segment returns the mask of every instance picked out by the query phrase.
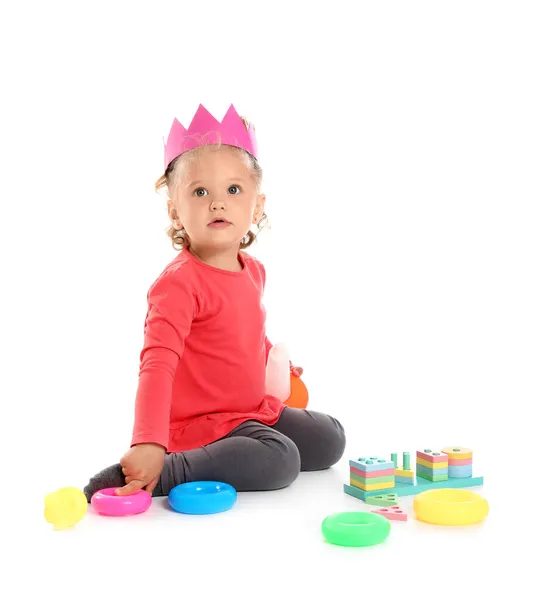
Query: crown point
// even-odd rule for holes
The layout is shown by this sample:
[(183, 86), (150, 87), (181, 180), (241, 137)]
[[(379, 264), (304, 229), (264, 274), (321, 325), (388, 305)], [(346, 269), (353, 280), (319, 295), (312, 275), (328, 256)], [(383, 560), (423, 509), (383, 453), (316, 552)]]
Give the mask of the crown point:
[(218, 136), (225, 144), (240, 147), (257, 158), (257, 146), (254, 126), (250, 124), (248, 130), (232, 103), (230, 105), (221, 123), (200, 103), (187, 130), (175, 117), (173, 121), (168, 139), (165, 145), (165, 160), (166, 166), (179, 155), (198, 146), (205, 145)]

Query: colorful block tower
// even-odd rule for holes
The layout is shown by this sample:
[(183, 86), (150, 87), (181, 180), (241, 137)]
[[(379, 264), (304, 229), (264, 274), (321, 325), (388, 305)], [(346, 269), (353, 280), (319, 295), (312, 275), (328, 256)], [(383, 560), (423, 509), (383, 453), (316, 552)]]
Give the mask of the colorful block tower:
[(403, 452), (403, 461), (402, 468), (397, 468), (397, 454), (392, 452), (391, 457), (391, 461), (393, 462), (394, 468), (395, 484), (402, 483), (414, 485), (414, 472), (411, 468), (410, 461), (410, 452)]
[(426, 449), (422, 451), (417, 451), (417, 457), (416, 472), (418, 477), (423, 478), (432, 482), (448, 481), (448, 455), (442, 452), (436, 452), (429, 449)]
[(442, 452), (448, 456), (448, 478), (457, 478), (472, 477), (472, 468), (473, 454), (470, 449), (458, 447), (447, 447), (442, 449)]
[(394, 488), (395, 484), (394, 469), (393, 462), (375, 457), (364, 457), (356, 461), (349, 460), (350, 470), (350, 484), (366, 492), (372, 491), (372, 492)]

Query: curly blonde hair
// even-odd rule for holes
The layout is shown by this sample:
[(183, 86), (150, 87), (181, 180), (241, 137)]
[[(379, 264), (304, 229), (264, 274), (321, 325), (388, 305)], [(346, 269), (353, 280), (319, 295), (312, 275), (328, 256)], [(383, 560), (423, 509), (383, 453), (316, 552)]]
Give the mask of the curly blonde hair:
[[(158, 192), (164, 188), (167, 192), (169, 197), (172, 197), (175, 187), (175, 182), (180, 178), (176, 176), (181, 168), (182, 163), (188, 160), (194, 160), (200, 148), (195, 148), (174, 159), (168, 166), (164, 173), (155, 183), (155, 191)], [(247, 166), (259, 189), (261, 185), (263, 176), (262, 169), (256, 158), (243, 149), (232, 146), (222, 144), (219, 142), (210, 146), (217, 149), (227, 147), (238, 153)], [(180, 250), (190, 247), (190, 241), (185, 229), (177, 229), (171, 224), (166, 230), (167, 236), (171, 239), (172, 245), (175, 250)], [(268, 225), (268, 219), (266, 213), (264, 213), (257, 224), (258, 232), (257, 234), (249, 230), (240, 243), (240, 249), (245, 249), (252, 245), (255, 241), (259, 232)], [(244, 117), (240, 117), (248, 130), (249, 128), (249, 121)]]

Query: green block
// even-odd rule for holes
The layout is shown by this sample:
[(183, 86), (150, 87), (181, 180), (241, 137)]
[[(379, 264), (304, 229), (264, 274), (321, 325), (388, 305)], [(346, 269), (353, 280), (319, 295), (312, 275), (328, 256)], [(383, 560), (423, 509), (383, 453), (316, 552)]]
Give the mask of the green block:
[(357, 475), (353, 473), (350, 473), (350, 478), (360, 483), (368, 485), (373, 484), (385, 483), (389, 483), (394, 482), (394, 475), (374, 478), (364, 478)]
[(432, 482), (448, 481), (448, 474), (436, 475), (430, 475), (424, 472), (418, 470), (417, 475), (417, 476)]
[(397, 468), (397, 453), (392, 453), (391, 456), (391, 461), (393, 462), (394, 468)]
[(396, 506), (398, 503), (398, 498), (396, 494), (392, 493), (391, 494), (387, 494), (375, 496), (371, 496), (365, 499), (365, 502), (370, 505), (373, 505), (383, 507), (387, 507)]

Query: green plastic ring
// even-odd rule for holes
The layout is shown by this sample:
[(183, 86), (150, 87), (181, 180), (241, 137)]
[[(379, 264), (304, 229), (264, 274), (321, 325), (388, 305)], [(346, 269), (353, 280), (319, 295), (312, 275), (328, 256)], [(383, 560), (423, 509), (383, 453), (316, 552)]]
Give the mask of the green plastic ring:
[(355, 547), (376, 545), (382, 542), (388, 537), (391, 527), (390, 521), (381, 515), (368, 512), (343, 512), (330, 515), (323, 520), (321, 529), (326, 541), (334, 545)]

